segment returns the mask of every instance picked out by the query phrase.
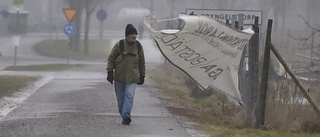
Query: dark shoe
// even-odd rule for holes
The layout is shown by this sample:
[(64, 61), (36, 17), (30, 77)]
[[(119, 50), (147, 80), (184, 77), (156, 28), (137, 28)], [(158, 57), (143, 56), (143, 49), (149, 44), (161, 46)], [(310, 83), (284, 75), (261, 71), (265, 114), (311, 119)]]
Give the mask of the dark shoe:
[(130, 125), (131, 121), (131, 118), (127, 117), (128, 118), (124, 118), (122, 122), (122, 124), (126, 125)]

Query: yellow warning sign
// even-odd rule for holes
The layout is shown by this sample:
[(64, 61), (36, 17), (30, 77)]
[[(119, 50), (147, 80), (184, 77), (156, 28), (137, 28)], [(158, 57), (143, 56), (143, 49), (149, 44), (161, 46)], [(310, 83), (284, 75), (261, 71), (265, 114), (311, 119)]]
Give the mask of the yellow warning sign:
[(72, 8), (63, 8), (63, 11), (68, 21), (71, 22), (73, 19), (77, 12), (77, 10)]

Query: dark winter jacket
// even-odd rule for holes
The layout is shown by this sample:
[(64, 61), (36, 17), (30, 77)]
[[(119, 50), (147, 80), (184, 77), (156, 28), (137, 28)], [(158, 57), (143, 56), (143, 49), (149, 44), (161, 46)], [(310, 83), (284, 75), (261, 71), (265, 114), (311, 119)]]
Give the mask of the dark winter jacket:
[(138, 51), (137, 42), (130, 46), (126, 40), (124, 40), (124, 51), (122, 54), (121, 51), (119, 42), (116, 43), (113, 48), (108, 58), (107, 71), (109, 72), (115, 70), (114, 73), (114, 80), (117, 81), (127, 83), (139, 83), (139, 79), (140, 75), (145, 77), (145, 59), (143, 50), (142, 45), (139, 52)]

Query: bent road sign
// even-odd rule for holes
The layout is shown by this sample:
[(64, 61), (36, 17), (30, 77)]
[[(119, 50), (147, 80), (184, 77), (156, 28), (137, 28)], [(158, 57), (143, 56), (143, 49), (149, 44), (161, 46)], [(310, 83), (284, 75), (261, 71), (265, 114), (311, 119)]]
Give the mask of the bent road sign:
[(184, 27), (180, 30), (157, 30), (151, 27), (150, 22), (156, 18), (145, 18), (145, 25), (151, 33), (160, 51), (168, 61), (181, 70), (190, 77), (204, 90), (210, 87), (225, 94), (231, 102), (234, 102), (239, 104), (243, 104), (240, 92), (238, 86), (238, 70), (244, 47), (247, 45), (252, 35), (252, 33), (241, 32), (231, 28), (221, 23), (214, 19), (204, 16), (198, 16), (180, 15), (179, 17), (184, 23)]

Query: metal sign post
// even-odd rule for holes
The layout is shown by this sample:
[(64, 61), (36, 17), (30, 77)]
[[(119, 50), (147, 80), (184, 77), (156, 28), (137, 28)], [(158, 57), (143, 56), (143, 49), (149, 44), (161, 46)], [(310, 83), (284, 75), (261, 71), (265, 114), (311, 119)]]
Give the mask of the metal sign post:
[[(15, 49), (14, 52), (15, 50), (14, 55), (14, 66), (16, 66), (17, 62), (17, 53), (18, 47), (20, 44), (20, 36), (18, 35), (19, 33), (18, 29), (19, 27), (18, 28), (19, 24), (19, 8), (17, 8), (16, 19), (15, 33), (12, 37), (12, 43)], [(22, 1), (17, 1), (20, 2)]]
[(103, 38), (103, 21), (107, 18), (107, 14), (105, 10), (101, 9), (97, 12), (96, 17), (97, 15), (97, 17), (100, 21), (100, 30), (99, 37), (101, 41)]
[(14, 66), (16, 66), (17, 58), (17, 53), (18, 47), (20, 44), (20, 36), (16, 35), (12, 36), (12, 45), (13, 45), (15, 49), (14, 56)]
[(20, 31), (19, 33), (19, 10), (22, 9), (23, 11), (24, 0), (13, 0), (12, 2), (14, 3), (12, 3), (16, 8), (17, 9), (16, 16), (16, 20), (14, 35), (12, 37), (12, 44), (14, 47), (15, 48), (14, 53), (14, 66), (16, 66), (17, 62), (17, 56), (18, 46), (20, 45), (20, 41), (21, 37), (19, 35)]
[[(66, 24), (64, 28), (64, 32), (68, 37), (69, 41), (68, 42), (68, 44), (70, 50), (71, 45), (71, 37), (75, 35), (76, 31), (76, 26), (74, 25), (75, 24), (70, 23)], [(69, 50), (68, 51), (67, 64), (69, 64), (69, 52), (71, 51)]]

